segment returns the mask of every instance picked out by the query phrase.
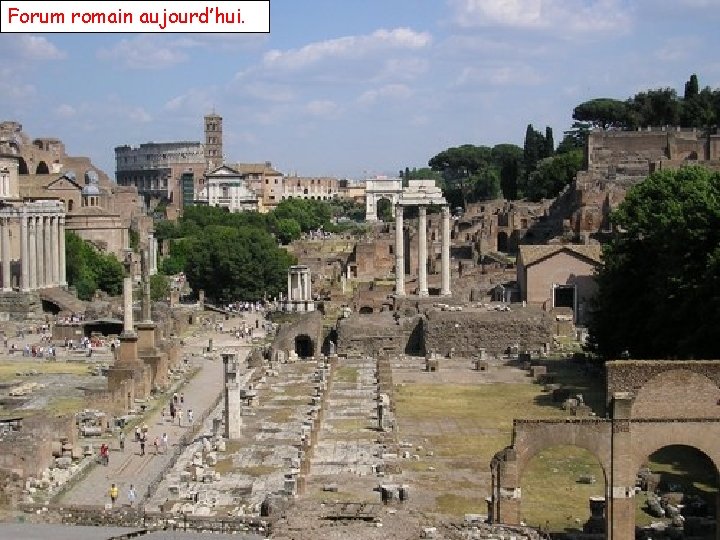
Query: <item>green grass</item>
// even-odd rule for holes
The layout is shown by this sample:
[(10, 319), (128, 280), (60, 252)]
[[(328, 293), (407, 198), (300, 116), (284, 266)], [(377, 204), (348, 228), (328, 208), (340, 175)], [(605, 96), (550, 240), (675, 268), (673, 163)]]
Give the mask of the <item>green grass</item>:
[(446, 493), (435, 497), (436, 507), (442, 513), (459, 516), (470, 513), (479, 514), (483, 514), (487, 512), (487, 505), (484, 498), (476, 496), (464, 496), (452, 493)]
[[(523, 473), (521, 480), (522, 491), (521, 518), (527, 524), (533, 526), (544, 526), (548, 522), (550, 531), (562, 531), (568, 528), (581, 528), (590, 515), (589, 508), (589, 498), (595, 496), (604, 497), (605, 483), (602, 468), (595, 457), (587, 450), (571, 446), (556, 446), (545, 450), (536, 455), (528, 464)], [(582, 484), (577, 482), (582, 475), (593, 475), (596, 479), (596, 484)], [(579, 525), (575, 519), (580, 519)]]
[(344, 366), (337, 369), (334, 374), (334, 378), (335, 382), (342, 383), (347, 383), (356, 384), (359, 378), (358, 369), (353, 367), (348, 366)]
[(21, 378), (15, 373), (20, 372), (27, 372), (34, 370), (38, 372), (38, 375), (55, 374), (89, 375), (89, 365), (84, 363), (47, 362), (42, 360), (34, 361), (28, 361), (4, 363), (0, 365), (0, 381), (4, 382), (7, 381), (17, 379), (23, 382), (28, 381), (33, 381), (36, 376), (24, 377)]

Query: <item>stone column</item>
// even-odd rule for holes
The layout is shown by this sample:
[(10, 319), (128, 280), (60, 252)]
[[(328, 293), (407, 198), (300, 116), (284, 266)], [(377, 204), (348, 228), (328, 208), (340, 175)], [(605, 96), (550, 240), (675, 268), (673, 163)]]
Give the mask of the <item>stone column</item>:
[(133, 315), (133, 302), (132, 279), (133, 278), (127, 277), (123, 279), (123, 303), (124, 321), (123, 334), (134, 334)]
[(293, 300), (292, 287), (292, 278), (293, 274), (291, 270), (288, 270), (288, 283), (287, 281), (288, 289), (288, 294), (287, 301), (290, 302)]
[(399, 203), (396, 207), (395, 216), (395, 251), (396, 257), (395, 270), (396, 276), (395, 294), (398, 296), (405, 296), (404, 284), (405, 272), (404, 247), (403, 216), (403, 207)]
[(152, 231), (148, 233), (148, 265), (149, 275), (155, 275), (157, 272), (157, 262), (156, 241), (154, 237), (154, 233)]
[(422, 205), (418, 207), (419, 213), (418, 238), (419, 236), (418, 257), (418, 276), (419, 296), (428, 296), (427, 273), (427, 228), (426, 207)]
[(56, 215), (51, 218), (51, 252), (52, 282), (53, 286), (58, 286), (59, 282), (59, 244), (58, 240), (59, 232), (59, 217)]
[(58, 249), (59, 281), (59, 285), (63, 287), (67, 287), (66, 272), (66, 263), (65, 240), (65, 216), (59, 216), (58, 233)]
[(34, 219), (36, 223), (36, 249), (35, 253), (36, 259), (36, 272), (37, 288), (44, 288), (45, 284), (45, 272), (44, 249), (44, 231), (43, 216), (35, 217)]
[(311, 284), (311, 275), (309, 271), (308, 270), (305, 274), (306, 285), (305, 298), (306, 301), (311, 301), (312, 299)]
[(28, 217), (29, 225), (29, 243), (28, 241), (29, 250), (28, 255), (25, 260), (28, 264), (29, 270), (29, 289), (34, 290), (38, 288), (38, 266), (39, 264), (37, 256), (37, 220), (35, 216)]
[(441, 258), (441, 295), (446, 296), (451, 296), (450, 279), (450, 215), (449, 206), (442, 206), (442, 235)]
[(50, 287), (54, 286), (52, 275), (53, 273), (52, 268), (55, 262), (52, 258), (52, 233), (51, 216), (45, 216), (42, 218), (43, 222), (43, 226), (44, 244), (43, 249), (45, 286)]
[(2, 291), (12, 291), (10, 255), (10, 218), (0, 218), (0, 256), (2, 259)]
[(29, 267), (30, 263), (29, 258), (29, 251), (28, 246), (29, 242), (28, 219), (26, 215), (22, 213), (20, 221), (21, 221), (20, 247), (21, 249), (20, 257), (21, 269), (21, 280), (20, 287), (23, 292), (29, 290)]

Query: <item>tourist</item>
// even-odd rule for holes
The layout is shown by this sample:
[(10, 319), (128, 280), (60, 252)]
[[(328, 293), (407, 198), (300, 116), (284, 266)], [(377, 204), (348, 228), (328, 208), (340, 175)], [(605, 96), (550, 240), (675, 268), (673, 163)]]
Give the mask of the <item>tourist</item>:
[(192, 409), (188, 409), (188, 424), (191, 425), (193, 424), (193, 411)]
[(114, 506), (116, 499), (117, 501), (118, 493), (118, 489), (115, 483), (112, 483), (111, 488), (110, 486), (109, 494), (111, 501), (111, 506)]
[(142, 435), (139, 441), (140, 445), (140, 455), (143, 456), (145, 455), (145, 444), (146, 440)]
[(134, 486), (131, 484), (128, 490), (127, 495), (128, 500), (129, 504), (130, 507), (134, 507), (134, 506), (137, 496)]
[(155, 455), (159, 455), (159, 439), (156, 435), (153, 442)]
[(178, 426), (181, 426), (182, 422), (182, 418), (183, 414), (181, 409), (177, 411), (178, 422)]
[(135, 439), (136, 441), (140, 441), (141, 437), (141, 429), (139, 425), (135, 427)]
[(180, 396), (180, 404), (184, 404), (184, 393), (181, 393)]
[(102, 442), (100, 449), (100, 454), (101, 462), (106, 466), (108, 466), (109, 462), (109, 448), (107, 444), (103, 443)]
[(121, 451), (124, 451), (125, 443), (125, 434), (122, 430), (119, 434), (119, 446)]
[(162, 449), (163, 453), (166, 453), (168, 449), (168, 437), (167, 433), (163, 432), (161, 440)]

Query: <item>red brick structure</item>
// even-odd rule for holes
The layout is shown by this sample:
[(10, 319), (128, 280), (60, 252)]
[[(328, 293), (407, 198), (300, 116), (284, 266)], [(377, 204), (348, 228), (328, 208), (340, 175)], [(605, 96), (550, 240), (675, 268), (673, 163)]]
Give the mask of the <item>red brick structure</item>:
[[(704, 453), (715, 466), (716, 484), (720, 478), (720, 361), (616, 361), (607, 363), (607, 396), (610, 418), (575, 418), (544, 420), (514, 420), (512, 444), (495, 455), (491, 463), (492, 477), (491, 520), (496, 523), (519, 524), (521, 513), (521, 478), (526, 466), (534, 456), (546, 448), (563, 445), (577, 446), (586, 449), (596, 457), (604, 472), (606, 507), (606, 530), (608, 540), (633, 540), (635, 536), (635, 485), (638, 471), (652, 454), (665, 447), (675, 445), (690, 446)], [(720, 493), (716, 500), (716, 515), (720, 515)], [(720, 540), (720, 528), (716, 527), (716, 538)]]

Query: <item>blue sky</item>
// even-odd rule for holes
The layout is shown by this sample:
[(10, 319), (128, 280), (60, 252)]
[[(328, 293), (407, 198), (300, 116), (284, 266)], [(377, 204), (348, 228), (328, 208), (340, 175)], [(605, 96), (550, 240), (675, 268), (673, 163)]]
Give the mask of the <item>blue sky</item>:
[(720, 0), (272, 0), (270, 35), (213, 34), (2, 34), (0, 43), (0, 118), (20, 121), (29, 135), (61, 137), (70, 155), (86, 155), (113, 177), (115, 145), (202, 139), (202, 116), (213, 109), (224, 117), (225, 153), (227, 161), (268, 161), (285, 174), (351, 177), (395, 173), (406, 166), (425, 166), (430, 157), (448, 147), (466, 143), (492, 145), (503, 142), (522, 144), (527, 124), (554, 128), (556, 143), (570, 125), (573, 106), (593, 97), (626, 98), (647, 88), (672, 87), (680, 93), (690, 74), (697, 73), (701, 86), (720, 87)]

